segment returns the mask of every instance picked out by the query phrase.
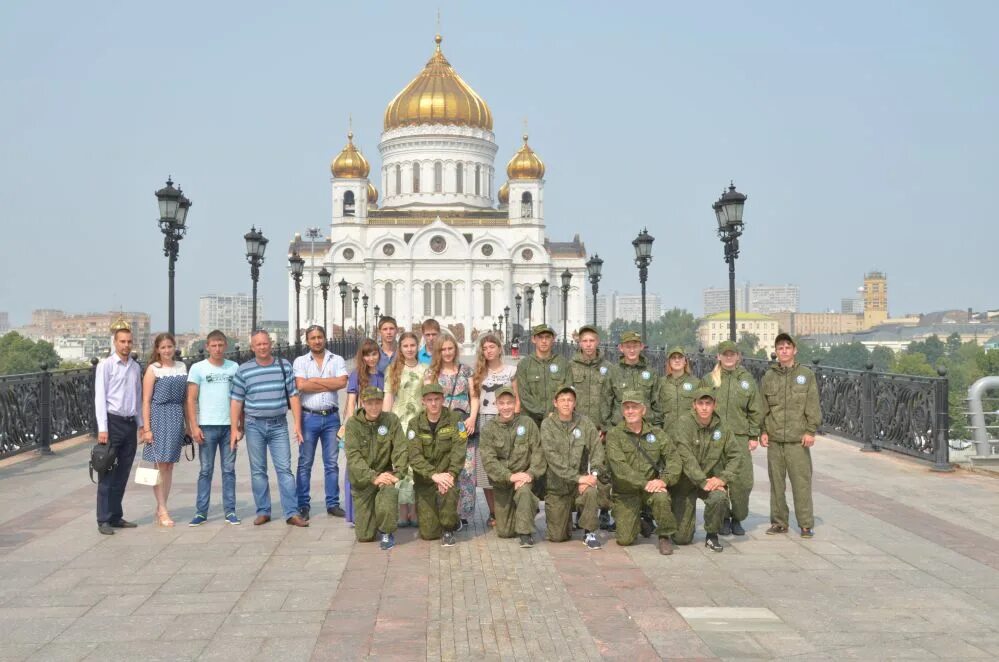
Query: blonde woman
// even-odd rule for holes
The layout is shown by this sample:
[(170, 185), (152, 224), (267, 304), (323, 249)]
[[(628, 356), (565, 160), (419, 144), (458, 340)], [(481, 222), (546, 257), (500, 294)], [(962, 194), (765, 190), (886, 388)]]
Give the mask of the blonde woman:
[(660, 379), (658, 399), (660, 403), (660, 409), (663, 413), (664, 421), (663, 429), (668, 432), (676, 422), (681, 415), (691, 411), (694, 391), (698, 388), (699, 382), (691, 373), (684, 349), (680, 347), (675, 347), (669, 350), (666, 366), (667, 374)]
[[(476, 360), (476, 365), (473, 375), (473, 383), (478, 394), (479, 405), (476, 430), (481, 431), (486, 423), (498, 415), (495, 393), (504, 385), (512, 388), (516, 400), (515, 413), (519, 413), (520, 405), (515, 378), (516, 366), (504, 364), (503, 359), (502, 344), (498, 337), (492, 334), (485, 334), (480, 340)], [(488, 526), (495, 527), (495, 515), (494, 494), (484, 465), (480, 459), (478, 449), (478, 436), (476, 436), (474, 447), (475, 480), (477, 487), (482, 488), (489, 510)]]
[(424, 379), (425, 383), (437, 382), (442, 387), (445, 407), (458, 413), (464, 420), (464, 426), (469, 438), (466, 450), (465, 464), (459, 477), (460, 492), (458, 510), (460, 524), (459, 529), (468, 523), (474, 513), (476, 496), (475, 485), (475, 447), (477, 440), (472, 437), (476, 430), (476, 419), (479, 407), (479, 399), (472, 380), (473, 376), (471, 368), (458, 362), (459, 352), (457, 341), (450, 335), (442, 335), (437, 339), (429, 368)]
[[(416, 418), (421, 409), (421, 389), (428, 366), (419, 361), (419, 338), (414, 332), (404, 332), (399, 338), (396, 351), (385, 376), (385, 399), (383, 405), (384, 410), (390, 411), (398, 417), (404, 429), (408, 430), (411, 421)], [(412, 470), (410, 467), (403, 479), (397, 485), (399, 492), (399, 527), (417, 526)]]

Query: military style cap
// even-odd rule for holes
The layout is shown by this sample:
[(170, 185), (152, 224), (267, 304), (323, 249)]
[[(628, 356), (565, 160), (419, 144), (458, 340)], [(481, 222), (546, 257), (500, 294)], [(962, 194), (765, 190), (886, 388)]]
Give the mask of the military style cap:
[(721, 354), (727, 351), (739, 352), (739, 349), (735, 342), (727, 340), (720, 343), (717, 348), (717, 353)]
[(495, 393), (495, 397), (498, 401), (498, 398), (504, 395), (509, 395), (513, 397), (517, 397), (511, 386), (506, 385), (499, 388)]
[(361, 396), (362, 401), (372, 399), (384, 400), (384, 391), (378, 387), (372, 386), (368, 386), (363, 389)]
[(622, 395), (622, 404), (630, 402), (644, 405), (645, 403), (643, 398), (641, 392), (634, 390), (626, 390)]
[(599, 332), (597, 328), (591, 325), (584, 325), (578, 329), (577, 333), (580, 337), (584, 332), (590, 332), (595, 334), (599, 336)]
[(780, 332), (776, 337), (774, 346), (783, 341), (789, 342), (791, 345), (796, 347), (796, 343), (793, 337), (789, 334), (785, 332)]
[(564, 384), (556, 390), (555, 395), (556, 399), (561, 393), (569, 392), (576, 396), (577, 394), (576, 389), (572, 385), (568, 384)]
[(669, 349), (668, 353), (667, 358), (671, 357), (675, 354), (679, 354), (685, 356), (686, 356), (685, 349), (681, 346), (677, 346)]
[(423, 385), (421, 389), (421, 397), (430, 394), (434, 394), (434, 393), (443, 395), (443, 389), (440, 384), (436, 382), (431, 382), (433, 383)]
[(643, 342), (640, 334), (634, 331), (626, 331), (621, 333), (619, 340), (619, 344), (624, 344), (630, 342)]
[(555, 333), (551, 326), (547, 324), (537, 324), (532, 329), (532, 336), (535, 336), (546, 333), (551, 334), (554, 338)]
[(707, 397), (711, 398), (712, 400), (716, 400), (715, 394), (713, 389), (705, 387), (700, 387), (694, 391), (693, 396), (694, 401)]

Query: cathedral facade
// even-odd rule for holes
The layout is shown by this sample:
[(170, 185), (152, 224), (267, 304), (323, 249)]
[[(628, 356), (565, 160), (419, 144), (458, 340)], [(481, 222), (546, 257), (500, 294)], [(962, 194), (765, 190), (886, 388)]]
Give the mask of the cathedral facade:
[[(444, 57), (439, 34), (434, 52), (423, 70), (387, 105), (379, 146), (381, 167), (375, 172), (348, 133), (346, 146), (331, 162), (332, 216), (329, 237), (309, 240), (296, 235), (289, 249), (305, 258), (300, 318), (302, 327), (323, 320), (323, 304), (317, 273), (323, 266), (332, 274), (328, 306), (328, 326), (373, 330), (375, 309), (397, 319), (401, 328), (415, 328), (424, 318), (433, 317), (466, 344), (495, 326), (505, 326), (512, 332), (517, 321), (516, 296), (521, 295), (520, 323), (525, 327), (547, 320), (562, 337), (562, 287), (564, 274), (570, 274), (566, 322), (570, 333), (584, 322), (587, 280), (585, 247), (577, 234), (570, 242), (552, 242), (545, 233), (544, 164), (524, 135), (519, 148), (507, 164), (504, 181), (494, 193), (498, 179), (494, 162), (498, 151), (490, 108), (458, 74)], [(289, 337), (295, 338), (295, 288), (289, 284)], [(368, 303), (367, 317), (362, 302), (355, 313), (354, 288)], [(541, 282), (550, 283), (547, 305), (542, 306)], [(347, 299), (341, 299), (339, 282), (347, 283)], [(528, 288), (534, 291), (531, 309), (527, 306)], [(507, 323), (499, 323), (508, 308)]]

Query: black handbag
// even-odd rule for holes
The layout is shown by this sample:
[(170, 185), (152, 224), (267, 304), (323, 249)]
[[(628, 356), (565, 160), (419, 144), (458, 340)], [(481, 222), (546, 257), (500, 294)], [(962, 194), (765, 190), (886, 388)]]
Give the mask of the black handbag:
[(196, 456), (196, 448), (193, 439), (189, 434), (184, 434), (182, 442), (182, 449), (183, 449), (185, 458), (189, 461), (193, 461)]
[(94, 478), (95, 473), (100, 477), (113, 470), (117, 465), (118, 460), (116, 450), (108, 443), (104, 444), (98, 443), (92, 447), (89, 465), (89, 471), (92, 482), (97, 482)]

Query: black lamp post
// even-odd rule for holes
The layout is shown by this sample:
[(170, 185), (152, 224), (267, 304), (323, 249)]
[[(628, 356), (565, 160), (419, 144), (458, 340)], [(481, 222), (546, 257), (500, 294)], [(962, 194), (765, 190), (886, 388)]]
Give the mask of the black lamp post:
[(257, 330), (257, 284), (259, 280), (259, 269), (264, 260), (264, 254), (268, 241), (261, 232), (253, 226), (250, 231), (244, 237), (246, 245), (246, 257), (251, 266), (252, 294), (252, 315), (251, 333)]
[(642, 339), (643, 343), (647, 340), (646, 330), (646, 284), (648, 276), (648, 267), (651, 262), (651, 251), (654, 238), (648, 233), (647, 229), (643, 229), (632, 243), (634, 247), (636, 255), (635, 262), (639, 269), (639, 274), (641, 286), (641, 297)]
[(509, 337), (510, 306), (504, 306), (504, 341)]
[(376, 303), (373, 307), (373, 312), (374, 316), (373, 321), (376, 327), (376, 328), (372, 330), (377, 330), (377, 326), (379, 325), (380, 321), (380, 308)]
[(521, 310), (523, 298), (521, 294), (518, 293), (514, 298), (515, 300), (515, 305), (517, 313), (517, 317), (516, 326), (521, 327)]
[(341, 299), (341, 337), (345, 339), (346, 335), (346, 301), (349, 285), (345, 279), (342, 279), (338, 284), (339, 291)]
[(597, 319), (597, 296), (603, 261), (596, 253), (586, 262), (586, 266), (591, 286), (593, 301), (593, 324), (595, 328), (598, 324)]
[(300, 293), (305, 261), (295, 249), (289, 260), (291, 275), (295, 285), (296, 300), (295, 301), (295, 333), (296, 353), (300, 353), (301, 348), (300, 305)]
[(567, 268), (561, 275), (562, 310), (563, 324), (563, 342), (568, 343), (567, 330), (567, 304), (572, 274)]
[(543, 324), (547, 324), (546, 312), (547, 302), (550, 286), (550, 285), (546, 279), (543, 279), (539, 285), (539, 289), (542, 302), (543, 312)]
[(328, 298), (328, 294), (330, 287), (332, 273), (323, 266), (319, 272), (320, 284), (323, 299), (324, 319), (324, 333), (329, 333), (328, 326), (328, 316), (327, 312), (328, 308), (327, 304)]
[(534, 291), (533, 287), (528, 286), (525, 290), (526, 312), (526, 317), (528, 329), (528, 336), (530, 337), (532, 326), (532, 319)]
[(354, 336), (357, 337), (359, 328), (358, 321), (358, 304), (360, 292), (359, 287), (355, 285), (351, 290), (353, 302), (353, 314)]
[(744, 206), (747, 196), (737, 192), (733, 182), (729, 187), (712, 206), (715, 213), (718, 226), (718, 235), (724, 246), (724, 258), (729, 268), (729, 312), (730, 340), (736, 341), (735, 269), (735, 262), (739, 253), (739, 246), (738, 239), (744, 230), (743, 215)]
[(366, 293), (361, 297), (362, 301), (362, 306), (364, 313), (364, 333), (365, 337), (368, 337), (368, 311), (369, 297)]
[(191, 201), (185, 197), (179, 188), (174, 188), (172, 180), (168, 178), (165, 187), (155, 192), (158, 203), (160, 218), (158, 222), (161, 230), (164, 235), (164, 255), (168, 257), (168, 330), (173, 335), (175, 331), (175, 292), (174, 285), (176, 260), (179, 252), (179, 242), (186, 233), (186, 217), (189, 209), (192, 205)]

